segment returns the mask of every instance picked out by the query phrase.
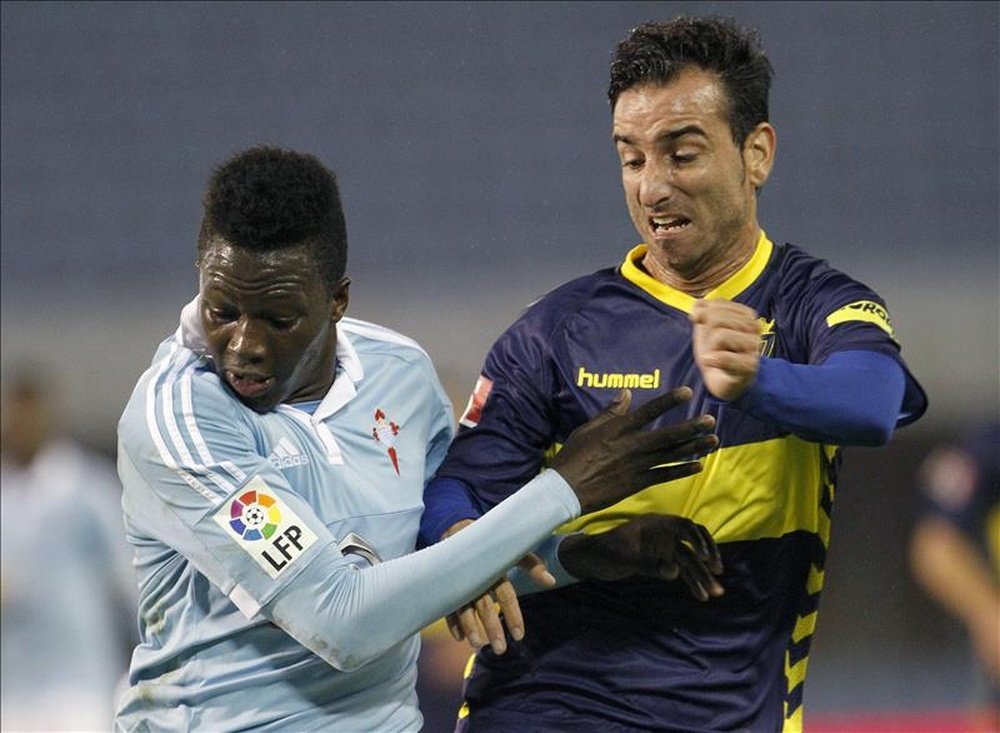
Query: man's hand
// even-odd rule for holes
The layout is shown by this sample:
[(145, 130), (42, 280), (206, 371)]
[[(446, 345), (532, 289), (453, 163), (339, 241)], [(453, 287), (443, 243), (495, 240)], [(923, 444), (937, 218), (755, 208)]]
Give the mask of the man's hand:
[(724, 590), (715, 577), (724, 571), (717, 545), (703, 526), (681, 516), (649, 514), (637, 517), (607, 532), (592, 535), (578, 534), (567, 536), (559, 546), (559, 559), (568, 572), (577, 578), (613, 581), (639, 576), (683, 581), (697, 600), (705, 601), (723, 594)]
[(643, 430), (644, 426), (670, 409), (690, 400), (693, 392), (687, 387), (680, 387), (653, 399), (629, 413), (632, 392), (623, 389), (609, 407), (573, 431), (561, 450), (550, 464), (571, 486), (581, 505), (581, 513), (585, 514), (607, 507), (644, 488), (694, 474), (701, 470), (701, 464), (696, 459), (718, 446), (718, 438), (710, 432), (715, 425), (713, 416), (705, 415), (653, 430)]
[[(466, 639), (473, 648), (478, 649), (488, 641), (494, 653), (503, 654), (506, 650), (506, 639), (499, 615), (502, 614), (512, 638), (518, 640), (523, 639), (525, 626), (514, 586), (504, 577), (500, 577), (484, 595), (447, 616), (446, 621), (452, 636), (458, 641)], [(555, 586), (556, 580), (548, 571), (543, 561), (536, 555), (529, 553), (518, 562), (518, 566), (542, 587)], [(474, 522), (471, 518), (454, 523), (442, 536), (442, 541)]]
[(700, 299), (695, 302), (690, 317), (693, 324), (692, 343), (694, 358), (707, 388), (716, 398), (727, 401), (735, 400), (748, 389), (756, 377), (760, 359), (760, 326), (755, 310), (740, 303), (719, 299)]
[[(646, 487), (691, 475), (701, 470), (701, 464), (696, 459), (718, 446), (718, 438), (709, 432), (714, 426), (714, 418), (706, 415), (654, 430), (643, 430), (644, 426), (665, 412), (691, 399), (692, 391), (685, 386), (651, 400), (630, 413), (631, 392), (623, 389), (609, 407), (574, 431), (551, 463), (577, 494), (583, 514), (608, 506)], [(514, 588), (505, 578), (500, 578), (484, 596), (448, 616), (447, 622), (453, 636), (458, 640), (465, 638), (477, 649), (488, 639), (494, 652), (500, 654), (507, 650), (498, 608), (502, 613), (512, 638), (519, 640), (524, 636), (524, 623)], [(537, 556), (529, 554), (518, 563), (520, 567), (544, 587), (554, 585), (555, 581)], [(471, 520), (462, 520), (443, 533), (442, 540), (471, 524)]]

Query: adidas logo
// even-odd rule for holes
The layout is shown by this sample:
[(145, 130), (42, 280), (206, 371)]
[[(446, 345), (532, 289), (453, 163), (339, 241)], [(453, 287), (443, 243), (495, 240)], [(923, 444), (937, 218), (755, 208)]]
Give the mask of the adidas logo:
[(281, 469), (304, 465), (309, 462), (308, 456), (301, 453), (295, 444), (290, 441), (287, 437), (282, 437), (279, 441), (273, 453), (269, 456), (269, 460), (276, 468)]

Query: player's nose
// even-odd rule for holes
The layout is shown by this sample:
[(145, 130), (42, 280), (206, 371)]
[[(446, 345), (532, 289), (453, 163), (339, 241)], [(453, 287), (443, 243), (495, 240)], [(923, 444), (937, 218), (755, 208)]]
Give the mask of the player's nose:
[(253, 319), (243, 316), (237, 322), (227, 346), (228, 351), (241, 362), (250, 364), (259, 362), (265, 359), (268, 349), (266, 340), (265, 329)]

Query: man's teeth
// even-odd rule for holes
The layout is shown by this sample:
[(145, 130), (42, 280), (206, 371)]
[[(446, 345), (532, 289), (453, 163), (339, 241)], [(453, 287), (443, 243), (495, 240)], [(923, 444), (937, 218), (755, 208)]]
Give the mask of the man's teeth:
[(651, 220), (654, 228), (661, 229), (675, 229), (683, 227), (687, 224), (687, 220), (682, 218), (666, 217), (653, 217)]

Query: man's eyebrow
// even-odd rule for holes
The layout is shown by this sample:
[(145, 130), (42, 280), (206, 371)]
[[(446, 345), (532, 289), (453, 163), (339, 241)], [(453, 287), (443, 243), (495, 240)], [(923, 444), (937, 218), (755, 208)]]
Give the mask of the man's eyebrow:
[[(691, 134), (707, 138), (707, 135), (703, 128), (695, 124), (691, 124), (672, 130), (665, 131), (656, 137), (658, 142), (675, 140), (684, 136)], [(632, 138), (625, 135), (613, 134), (613, 142), (616, 144), (620, 143), (628, 145), (635, 144)]]

